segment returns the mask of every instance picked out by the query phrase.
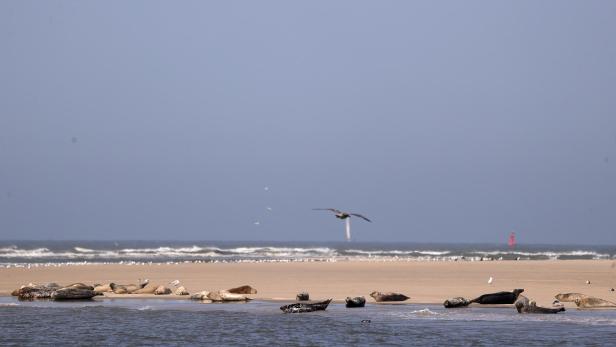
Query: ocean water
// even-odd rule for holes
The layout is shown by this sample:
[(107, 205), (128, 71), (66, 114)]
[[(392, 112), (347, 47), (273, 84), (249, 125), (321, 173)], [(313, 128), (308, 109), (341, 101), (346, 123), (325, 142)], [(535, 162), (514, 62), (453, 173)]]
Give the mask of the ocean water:
[(574, 309), (554, 315), (519, 314), (512, 308), (487, 308), (477, 307), (445, 310), (442, 306), (405, 304), (399, 305), (385, 305), (369, 304), (364, 308), (346, 309), (343, 304), (331, 304), (326, 311), (297, 314), (284, 314), (279, 309), (280, 303), (256, 301), (239, 304), (207, 304), (182, 300), (105, 299), (86, 302), (56, 302), (44, 301), (22, 302), (10, 297), (1, 297), (0, 302), (0, 346), (65, 345), (120, 345), (180, 346), (201, 345), (226, 346), (334, 346), (343, 345), (376, 346), (444, 345), (451, 346), (610, 346), (616, 345), (616, 310), (591, 311)]
[(164, 241), (0, 241), (0, 266), (19, 266), (87, 262), (91, 263), (190, 262), (280, 261), (311, 261), (368, 260), (380, 261), (395, 260), (435, 260), (448, 261), (513, 260), (614, 259), (616, 255), (616, 245), (517, 245), (515, 249), (509, 249), (505, 244), (442, 244), (331, 242), (327, 243), (289, 242), (210, 242), (198, 241), (188, 242)]

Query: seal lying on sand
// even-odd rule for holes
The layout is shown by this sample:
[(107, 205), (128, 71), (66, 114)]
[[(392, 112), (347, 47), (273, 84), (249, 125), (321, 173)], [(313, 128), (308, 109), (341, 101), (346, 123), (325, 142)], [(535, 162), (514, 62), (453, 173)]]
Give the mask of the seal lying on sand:
[(130, 294), (154, 294), (156, 290), (159, 286), (155, 285), (151, 286), (150, 286), (135, 290)]
[(584, 294), (578, 293), (560, 293), (555, 296), (555, 297), (558, 301), (563, 302), (575, 302), (576, 299), (579, 299), (589, 297), (589, 296)]
[(248, 285), (244, 285), (239, 287), (228, 289), (227, 292), (235, 294), (257, 294), (257, 290), (254, 288)]
[(93, 287), (80, 283), (76, 283), (65, 287), (61, 287), (55, 283), (52, 283), (44, 285), (36, 285), (31, 283), (27, 286), (24, 286), (17, 291), (17, 295), (20, 300), (47, 299), (62, 300), (75, 300), (90, 299), (98, 294), (93, 291)]
[(333, 299), (329, 299), (321, 302), (309, 303), (297, 303), (286, 305), (281, 306), (280, 309), (285, 313), (299, 313), (312, 312), (321, 310), (325, 310)]
[(44, 299), (49, 299), (54, 291), (62, 287), (59, 284), (52, 282), (51, 283), (41, 284), (29, 283), (28, 285), (24, 285), (17, 289), (12, 292), (11, 295), (16, 296), (21, 300)]
[(66, 288), (61, 288), (55, 291), (51, 295), (51, 299), (56, 300), (78, 300), (91, 299), (98, 294), (91, 289), (74, 287), (64, 287)]
[(376, 302), (393, 302), (404, 301), (408, 299), (410, 299), (411, 298), (403, 294), (390, 292), (385, 293), (377, 292), (379, 291), (375, 291), (370, 294), (370, 296), (374, 298)]
[(114, 293), (119, 294), (130, 294), (140, 289), (143, 289), (150, 282), (147, 279), (141, 283), (137, 285), (133, 284), (123, 285), (119, 285), (114, 283), (110, 283), (109, 285)]
[(158, 295), (167, 295), (172, 293), (172, 290), (162, 285), (161, 285), (157, 287), (153, 293), (153, 294)]
[(94, 287), (81, 283), (74, 283), (64, 287), (63, 288), (85, 289), (88, 290), (94, 290)]
[(347, 309), (348, 308), (353, 308), (364, 307), (366, 302), (365, 298), (363, 296), (361, 297), (353, 297), (355, 298), (347, 297), (345, 300)]
[(462, 297), (456, 297), (451, 299), (445, 300), (443, 304), (445, 308), (450, 308), (465, 307), (469, 305), (470, 301)]
[(209, 300), (207, 296), (211, 293), (208, 291), (201, 291), (190, 296), (190, 299), (193, 300)]
[(562, 307), (554, 308), (549, 308), (541, 307), (537, 306), (535, 301), (529, 301), (525, 296), (521, 296), (515, 301), (514, 305), (519, 313), (547, 314), (554, 314), (560, 312), (564, 312), (566, 308)]
[(188, 295), (190, 294), (186, 289), (184, 286), (181, 286), (177, 288), (174, 293), (176, 295), (185, 296), (183, 295)]
[(563, 302), (574, 302), (578, 308), (605, 308), (616, 307), (616, 303), (611, 302), (606, 300), (589, 296), (585, 294), (577, 293), (558, 293), (555, 297), (558, 301)]
[(218, 302), (242, 301), (247, 301), (251, 299), (245, 296), (246, 295), (230, 293), (224, 290), (220, 290), (216, 292), (212, 292), (207, 295), (207, 298), (213, 301)]
[(489, 304), (513, 304), (517, 299), (520, 293), (524, 292), (524, 289), (515, 289), (511, 292), (504, 292), (506, 291), (501, 292), (486, 294), (480, 296), (476, 298), (471, 300), (470, 303)]
[(110, 283), (106, 283), (108, 284), (95, 284), (94, 287), (94, 291), (103, 294), (101, 293), (109, 292), (113, 292), (113, 290), (110, 285)]
[(19, 300), (47, 299), (51, 298), (52, 293), (59, 288), (57, 287), (49, 287), (42, 285), (35, 286), (25, 286), (19, 289), (16, 294)]
[(591, 297), (586, 297), (582, 298), (576, 298), (574, 301), (578, 308), (616, 308), (616, 303), (615, 303), (605, 300), (599, 298)]

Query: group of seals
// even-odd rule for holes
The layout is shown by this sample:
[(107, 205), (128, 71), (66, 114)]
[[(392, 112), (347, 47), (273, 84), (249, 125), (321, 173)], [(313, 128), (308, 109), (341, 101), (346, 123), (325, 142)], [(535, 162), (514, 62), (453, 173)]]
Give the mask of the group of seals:
[(504, 291), (493, 293), (485, 294), (471, 300), (468, 300), (462, 297), (457, 297), (450, 299), (445, 300), (443, 304), (445, 308), (449, 308), (466, 307), (472, 303), (483, 304), (514, 304), (522, 292), (524, 292), (524, 289), (515, 289), (510, 292)]
[[(99, 293), (130, 294), (143, 294), (166, 295), (172, 294), (174, 292), (169, 288), (162, 285), (156, 285), (148, 286), (150, 280), (146, 279), (136, 284), (118, 284), (114, 283), (102, 284), (97, 284), (93, 287), (95, 292)], [(189, 295), (188, 291), (183, 286), (176, 288), (175, 295)]]
[(486, 294), (480, 296), (474, 299), (470, 300), (460, 297), (446, 300), (443, 304), (445, 308), (464, 307), (472, 303), (485, 304), (513, 304), (518, 313), (545, 314), (553, 314), (566, 311), (560, 302), (575, 302), (579, 308), (616, 307), (616, 304), (608, 301), (596, 298), (590, 297), (584, 294), (576, 293), (571, 293), (559, 294), (555, 296), (556, 300), (551, 308), (538, 306), (534, 300), (530, 300), (521, 294), (525, 290), (521, 289), (515, 289), (510, 292), (501, 292)]

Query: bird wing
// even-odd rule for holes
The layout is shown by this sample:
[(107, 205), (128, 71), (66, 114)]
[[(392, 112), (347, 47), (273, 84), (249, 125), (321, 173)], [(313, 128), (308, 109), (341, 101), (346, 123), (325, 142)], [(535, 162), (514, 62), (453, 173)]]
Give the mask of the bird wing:
[(313, 208), (313, 210), (326, 210), (331, 211), (335, 213), (342, 213), (341, 211), (333, 208)]
[(350, 213), (350, 215), (358, 217), (363, 219), (369, 222), (371, 222), (371, 220), (360, 214), (352, 213)]

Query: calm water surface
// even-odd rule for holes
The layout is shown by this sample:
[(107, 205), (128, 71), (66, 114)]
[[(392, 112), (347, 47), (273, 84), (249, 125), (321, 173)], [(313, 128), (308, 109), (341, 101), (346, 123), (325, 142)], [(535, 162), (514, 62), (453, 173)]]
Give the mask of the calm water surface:
[(423, 305), (368, 305), (363, 309), (347, 309), (341, 304), (333, 304), (324, 312), (297, 314), (283, 314), (279, 309), (280, 303), (255, 301), (243, 304), (203, 304), (191, 301), (126, 299), (63, 303), (43, 301), (21, 302), (9, 297), (2, 297), (0, 301), (0, 346), (7, 346), (76, 344), (81, 345), (227, 345), (314, 346), (359, 345), (399, 346), (420, 345), (489, 346), (497, 345), (544, 346), (616, 345), (616, 310), (584, 311), (572, 309), (558, 315), (520, 315), (512, 308), (469, 308), (446, 310), (441, 306)]

